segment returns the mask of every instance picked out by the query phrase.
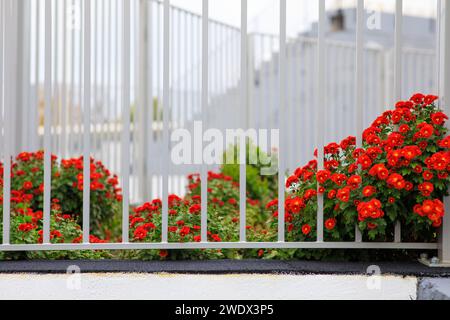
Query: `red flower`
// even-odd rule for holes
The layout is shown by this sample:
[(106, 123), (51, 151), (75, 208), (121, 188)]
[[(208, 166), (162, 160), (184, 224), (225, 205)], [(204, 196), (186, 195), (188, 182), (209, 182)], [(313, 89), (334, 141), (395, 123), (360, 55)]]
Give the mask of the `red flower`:
[(320, 184), (323, 184), (328, 181), (331, 177), (331, 172), (327, 170), (322, 170), (318, 172), (316, 176), (317, 180)]
[(427, 105), (427, 106), (435, 102), (438, 98), (438, 96), (432, 95), (427, 95), (424, 100), (425, 105)]
[(331, 219), (327, 219), (325, 222), (325, 226), (327, 230), (333, 230), (335, 228), (336, 224), (336, 219), (332, 218)]
[(430, 158), (428, 159), (429, 165), (429, 167), (438, 171), (443, 171), (447, 169), (447, 167), (450, 163), (450, 157), (448, 153), (444, 152), (440, 152), (435, 154)]
[(167, 250), (160, 250), (159, 255), (161, 258), (166, 258), (169, 254)]
[(361, 165), (362, 169), (366, 170), (367, 169), (371, 167), (372, 163), (372, 162), (371, 158), (367, 155), (361, 155), (358, 159), (357, 163), (360, 165)]
[(422, 152), (419, 147), (415, 146), (406, 146), (408, 147), (404, 147), (401, 151), (401, 155), (405, 158), (409, 160), (412, 160), (418, 156), (419, 156), (423, 153)]
[(33, 187), (33, 186), (32, 182), (28, 181), (25, 181), (23, 184), (23, 189), (28, 190), (32, 189)]
[(193, 205), (189, 208), (189, 212), (192, 214), (197, 214), (201, 212), (201, 205), (199, 204), (195, 204)]
[(426, 197), (430, 196), (433, 191), (434, 191), (434, 187), (433, 184), (429, 183), (430, 182), (426, 182), (421, 184), (418, 186), (419, 191), (421, 191), (422, 195)]
[(359, 218), (359, 221), (364, 221), (369, 218), (374, 219), (378, 219), (384, 217), (384, 213), (381, 209), (381, 203), (378, 199), (374, 199), (368, 202), (362, 202), (358, 205), (357, 209)]
[(23, 223), (19, 225), (18, 229), (23, 232), (28, 232), (34, 229), (34, 226), (30, 223)]
[(369, 230), (373, 230), (377, 228), (379, 226), (375, 223), (373, 223), (369, 222), (368, 224), (367, 222), (367, 226)]
[(294, 198), (288, 199), (286, 201), (286, 208), (287, 208), (289, 212), (295, 213), (299, 213), (305, 206), (304, 202), (302, 201), (304, 200), (299, 197)]
[(189, 227), (186, 226), (182, 228), (179, 233), (180, 233), (180, 236), (183, 237), (187, 236), (190, 232), (191, 231)]
[(146, 237), (148, 233), (148, 232), (145, 228), (141, 227), (138, 227), (134, 232), (134, 238), (137, 240), (144, 240)]
[(387, 180), (388, 185), (398, 190), (401, 190), (405, 188), (406, 183), (404, 179), (400, 174), (394, 173), (389, 176)]
[(428, 171), (425, 171), (422, 175), (424, 179), (428, 181), (432, 180), (434, 176), (432, 172)]
[(317, 191), (313, 189), (310, 189), (306, 191), (304, 195), (304, 200), (308, 200), (312, 198), (317, 196)]
[(337, 194), (337, 198), (343, 202), (348, 202), (350, 199), (350, 193), (351, 189), (349, 187), (345, 187), (345, 188), (338, 190)]
[(388, 136), (387, 141), (388, 145), (389, 145), (393, 147), (399, 147), (403, 145), (404, 141), (404, 137), (402, 134), (395, 132), (393, 132)]
[(374, 166), (373, 166), (369, 172), (370, 175), (375, 177), (376, 176), (381, 180), (385, 180), (387, 179), (389, 175), (389, 171), (387, 169), (384, 165), (385, 164), (378, 164)]
[(423, 94), (417, 93), (413, 95), (410, 99), (410, 101), (414, 102), (416, 104), (422, 104), (424, 102), (425, 96)]
[(365, 188), (364, 186), (362, 193), (364, 197), (370, 197), (376, 193), (376, 188), (372, 186), (366, 186)]
[(431, 137), (434, 133), (434, 129), (433, 126), (427, 123), (422, 123), (416, 126), (420, 130), (416, 135), (417, 138), (422, 138), (427, 139)]
[(266, 209), (274, 209), (275, 207), (275, 210), (278, 205), (278, 199), (275, 199), (271, 201), (266, 205)]
[(450, 136), (445, 137), (443, 140), (438, 141), (438, 145), (442, 148), (448, 149), (449, 147), (450, 149)]
[(358, 189), (360, 185), (362, 181), (362, 180), (361, 176), (357, 175), (352, 175), (347, 181), (347, 185), (353, 190)]
[(431, 119), (433, 123), (433, 124), (438, 125), (443, 125), (448, 118), (445, 114), (441, 112), (438, 112), (431, 115)]
[(372, 147), (368, 148), (366, 153), (370, 158), (374, 160), (377, 159), (380, 154), (382, 154), (383, 151), (378, 147)]
[(423, 217), (426, 217), (433, 222), (433, 226), (437, 227), (441, 225), (442, 221), (441, 221), (445, 214), (444, 205), (440, 200), (436, 199), (434, 200), (428, 200), (424, 201), (422, 205), (418, 204), (414, 207), (414, 212), (419, 215)]
[(299, 182), (298, 177), (294, 175), (294, 176), (289, 177), (286, 182), (286, 188), (288, 188), (292, 186), (294, 184)]
[(332, 181), (336, 184), (340, 186), (347, 180), (347, 176), (346, 176), (343, 174), (333, 174), (331, 178)]
[(330, 190), (328, 193), (327, 197), (329, 198), (327, 199), (334, 199), (336, 197), (337, 191), (335, 190)]
[(410, 127), (408, 125), (404, 124), (399, 127), (399, 132), (404, 134), (409, 132), (410, 131)]
[(304, 235), (308, 235), (311, 231), (311, 227), (307, 224), (306, 224), (302, 226), (302, 232)]
[(336, 143), (330, 143), (329, 145), (325, 146), (324, 150), (325, 154), (335, 155), (335, 154), (339, 153), (340, 146)]

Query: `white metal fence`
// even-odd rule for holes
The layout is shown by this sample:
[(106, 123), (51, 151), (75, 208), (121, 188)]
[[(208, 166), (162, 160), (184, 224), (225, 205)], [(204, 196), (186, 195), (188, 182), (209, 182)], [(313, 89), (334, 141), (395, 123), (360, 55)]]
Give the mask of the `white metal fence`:
[[(361, 132), (363, 127), (386, 106), (415, 90), (439, 91), (444, 107), (450, 94), (449, 63), (450, 6), (444, 1), (439, 1), (438, 60), (434, 50), (404, 48), (402, 44), (402, 0), (397, 0), (396, 15), (395, 49), (387, 52), (375, 47), (366, 47), (364, 41), (364, 0), (358, 0), (356, 44), (331, 41), (325, 35), (325, 0), (318, 0), (319, 32), (317, 39), (305, 38), (286, 39), (286, 0), (280, 0), (280, 33), (276, 36), (247, 33), (248, 0), (241, 0), (241, 29), (209, 19), (209, 0), (203, 0), (203, 14), (199, 15), (171, 6), (169, 0), (62, 0), (1, 0), (0, 60), (1, 144), (1, 154), (4, 164), (3, 243), (0, 250), (94, 249), (137, 248), (382, 248), (438, 248), (440, 244), (404, 243), (399, 242), (401, 227), (396, 229), (396, 243), (362, 243), (358, 235), (356, 243), (323, 242), (323, 198), (319, 196), (317, 243), (289, 243), (284, 241), (284, 176), (279, 174), (279, 241), (274, 243), (250, 243), (246, 241), (245, 222), (245, 201), (241, 201), (240, 243), (207, 243), (207, 202), (202, 201), (202, 242), (189, 244), (167, 243), (168, 203), (163, 201), (162, 243), (128, 243), (129, 203), (145, 201), (157, 195), (166, 200), (169, 192), (181, 192), (181, 176), (197, 168), (170, 165), (169, 134), (175, 128), (191, 128), (194, 120), (202, 120), (207, 126), (219, 128), (281, 128), (279, 172), (291, 169), (309, 159), (315, 146), (321, 152), (324, 142)], [(123, 189), (123, 242), (114, 244), (89, 244), (89, 183), (84, 183), (83, 244), (49, 244), (50, 188), (44, 188), (44, 245), (14, 245), (9, 242), (10, 180), (10, 156), (22, 151), (33, 151), (41, 148), (45, 150), (45, 187), (50, 185), (50, 152), (64, 157), (85, 155), (84, 180), (89, 179), (89, 155), (99, 159), (120, 176)], [(443, 260), (450, 260), (450, 222), (447, 214), (442, 235)], [(240, 199), (246, 196), (246, 166), (241, 166)], [(204, 164), (200, 169), (203, 182), (208, 168)], [(202, 187), (202, 199), (206, 199), (206, 183)], [(328, 121), (320, 121), (323, 114)]]

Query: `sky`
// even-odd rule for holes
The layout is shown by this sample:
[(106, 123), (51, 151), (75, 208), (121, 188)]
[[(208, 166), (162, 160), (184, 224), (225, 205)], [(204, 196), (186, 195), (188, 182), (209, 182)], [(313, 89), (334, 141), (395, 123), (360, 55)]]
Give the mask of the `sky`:
[[(278, 16), (279, 0), (248, 0), (249, 26), (249, 31), (272, 33), (278, 33)], [(293, 35), (308, 28), (310, 24), (317, 20), (318, 15), (317, 0), (287, 0), (288, 12), (287, 18), (288, 28), (288, 34)], [(240, 0), (210, 0), (210, 14), (211, 18), (236, 26), (240, 26)], [(429, 17), (436, 16), (437, 0), (404, 0), (404, 14)], [(395, 0), (366, 0), (366, 9), (388, 12), (394, 12), (395, 8)], [(171, 0), (172, 4), (198, 13), (202, 13), (202, 0)], [(327, 0), (327, 9), (332, 9), (338, 7), (354, 7), (357, 0)]]

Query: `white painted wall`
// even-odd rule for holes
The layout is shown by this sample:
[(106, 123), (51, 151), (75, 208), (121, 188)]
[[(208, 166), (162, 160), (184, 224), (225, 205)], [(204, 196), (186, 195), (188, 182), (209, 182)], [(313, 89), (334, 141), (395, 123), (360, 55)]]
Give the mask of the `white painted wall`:
[(403, 300), (416, 299), (417, 285), (417, 279), (412, 277), (385, 276), (381, 277), (356, 276), (310, 275), (299, 276), (295, 275), (185, 275), (163, 274), (90, 274), (58, 275), (14, 274), (0, 274), (0, 299), (102, 299), (107, 299), (184, 300), (188, 299), (197, 300), (205, 299), (244, 300), (276, 300), (343, 299), (348, 300), (373, 299), (377, 300), (398, 299)]

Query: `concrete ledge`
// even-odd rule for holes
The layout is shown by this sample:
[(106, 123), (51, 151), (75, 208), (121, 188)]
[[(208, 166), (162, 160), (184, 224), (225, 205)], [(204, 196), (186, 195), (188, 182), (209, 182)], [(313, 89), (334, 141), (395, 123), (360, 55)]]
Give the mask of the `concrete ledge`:
[(450, 300), (450, 279), (446, 279), (426, 278), (419, 281), (418, 288), (418, 292), (417, 294), (418, 300)]
[(0, 273), (66, 273), (70, 266), (77, 266), (82, 273), (156, 273), (193, 274), (297, 274), (301, 275), (308, 274), (358, 275), (372, 274), (371, 266), (376, 266), (382, 275), (394, 275), (424, 277), (434, 278), (439, 277), (450, 277), (450, 268), (429, 268), (417, 262), (377, 262), (373, 263), (325, 262), (291, 261), (247, 260), (185, 261), (130, 261), (103, 260), (99, 261), (0, 261)]
[(128, 300), (132, 299), (153, 300), (229, 300), (237, 301), (258, 300), (404, 300), (415, 300), (417, 296), (417, 278), (413, 277), (391, 276), (385, 276), (374, 278), (369, 276), (353, 275), (261, 275), (250, 274), (218, 275), (168, 274), (104, 273), (100, 274), (92, 273), (88, 274), (0, 274), (0, 299), (51, 300), (56, 299), (61, 300)]

